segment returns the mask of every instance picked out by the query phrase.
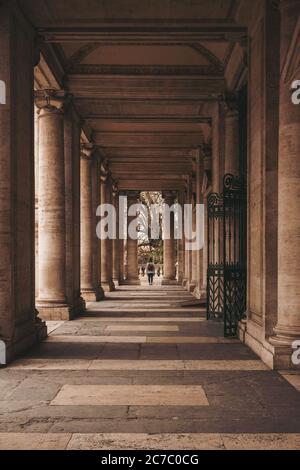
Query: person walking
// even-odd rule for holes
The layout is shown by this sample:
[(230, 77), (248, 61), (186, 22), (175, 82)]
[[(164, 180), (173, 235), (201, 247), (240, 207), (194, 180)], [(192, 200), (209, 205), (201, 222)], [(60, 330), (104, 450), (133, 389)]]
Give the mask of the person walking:
[(154, 266), (152, 258), (150, 258), (148, 263), (147, 264), (146, 268), (148, 279), (149, 286), (153, 284), (153, 280), (155, 273), (155, 266)]

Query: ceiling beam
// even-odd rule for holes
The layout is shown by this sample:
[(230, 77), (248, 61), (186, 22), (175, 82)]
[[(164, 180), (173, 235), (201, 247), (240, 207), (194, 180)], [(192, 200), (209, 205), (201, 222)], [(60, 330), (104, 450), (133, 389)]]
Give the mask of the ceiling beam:
[(128, 190), (151, 191), (175, 190), (180, 190), (185, 188), (186, 182), (182, 180), (183, 181), (173, 180), (168, 181), (162, 180), (163, 181), (145, 179), (143, 180), (134, 180), (130, 179), (128, 180), (118, 180), (118, 186), (119, 190)]
[(176, 173), (179, 177), (183, 174), (189, 173), (193, 168), (192, 160), (188, 163), (182, 164), (182, 162), (176, 163), (156, 162), (144, 162), (141, 166), (141, 162), (126, 162), (126, 166), (123, 162), (118, 162), (112, 161), (110, 164), (110, 168), (112, 172), (117, 172), (121, 174), (130, 173), (138, 174), (151, 175), (150, 178), (154, 173), (161, 174), (168, 174), (172, 175)]
[(111, 173), (113, 177), (118, 179), (119, 181), (124, 180), (129, 180), (134, 178), (134, 181), (144, 180), (155, 181), (185, 181), (187, 177), (192, 173), (186, 170), (184, 174), (176, 174), (175, 172), (171, 174), (167, 172), (159, 172), (161, 173), (155, 172), (151, 173), (151, 172), (146, 173), (144, 172), (139, 173), (131, 172), (126, 172), (126, 169), (122, 171), (112, 171)]
[(93, 99), (101, 98), (116, 99), (161, 99), (169, 99), (184, 100), (188, 99), (195, 100), (204, 100), (215, 99), (225, 92), (226, 88), (226, 81), (222, 78), (201, 78), (163, 77), (159, 76), (151, 77), (148, 76), (144, 77), (110, 77), (96, 74), (94, 75), (74, 75), (70, 74), (68, 81), (68, 90), (77, 97)]
[(43, 38), (45, 42), (55, 43), (68, 42), (98, 42), (102, 45), (107, 45), (124, 43), (129, 44), (149, 44), (158, 43), (162, 45), (166, 42), (175, 45), (201, 41), (208, 41), (221, 42), (225, 41), (234, 42), (244, 37), (247, 33), (247, 29), (236, 24), (227, 22), (222, 24), (218, 23), (213, 23), (209, 24), (206, 22), (189, 21), (179, 24), (178, 23), (166, 25), (167, 23), (159, 24), (159, 20), (155, 20), (155, 23), (146, 22), (121, 24), (110, 25), (108, 21), (101, 23), (97, 18), (97, 28), (90, 25), (80, 27), (73, 26), (67, 27), (43, 27), (38, 28), (38, 32)]
[(102, 155), (108, 158), (133, 157), (140, 158), (141, 156), (153, 158), (155, 157), (160, 158), (169, 157), (175, 159), (185, 157), (197, 157), (197, 148), (185, 147), (180, 148), (168, 147), (166, 146), (162, 148), (151, 148), (143, 146), (138, 148), (134, 147), (127, 146), (119, 147), (113, 147), (103, 148), (99, 145), (99, 149)]
[(163, 116), (158, 115), (156, 116), (150, 116), (146, 114), (142, 115), (137, 115), (137, 114), (126, 116), (122, 115), (88, 114), (88, 120), (90, 121), (99, 120), (104, 121), (107, 123), (115, 124), (122, 123), (130, 123), (137, 124), (141, 123), (152, 124), (150, 123), (175, 124), (177, 123), (182, 124), (212, 124), (212, 117), (194, 116), (171, 116), (167, 115)]
[(110, 146), (115, 147), (122, 147), (126, 146), (135, 147), (144, 147), (146, 143), (147, 147), (188, 147), (200, 145), (203, 143), (203, 138), (200, 132), (183, 132), (185, 133), (177, 132), (161, 132), (163, 133), (155, 132), (154, 133), (148, 132), (138, 132), (140, 133), (132, 132), (94, 132), (93, 136), (96, 144), (101, 146), (108, 147)]
[(190, 123), (182, 121), (173, 123), (164, 121), (146, 122), (148, 121), (138, 122), (139, 121), (132, 122), (124, 120), (122, 121), (117, 120), (113, 121), (96, 119), (92, 118), (93, 119), (88, 118), (86, 121), (95, 132), (112, 133), (127, 133), (131, 134), (133, 133), (137, 134), (144, 133), (160, 134), (165, 133), (177, 133), (198, 134), (202, 135), (202, 124), (197, 122), (195, 123)]

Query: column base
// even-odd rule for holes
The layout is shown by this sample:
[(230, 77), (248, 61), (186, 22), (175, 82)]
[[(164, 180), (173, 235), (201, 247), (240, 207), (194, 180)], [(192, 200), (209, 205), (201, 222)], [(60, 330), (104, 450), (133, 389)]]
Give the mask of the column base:
[(189, 282), (188, 281), (186, 288), (187, 286), (187, 288), (190, 293), (194, 293), (192, 292), (194, 291), (196, 287), (196, 283), (193, 281)]
[(123, 281), (122, 285), (133, 285), (140, 286), (141, 284), (139, 279), (127, 279)]
[(117, 287), (120, 285), (119, 280), (120, 279), (113, 279), (114, 286)]
[(161, 284), (162, 286), (171, 285), (178, 285), (178, 281), (175, 279), (163, 279)]
[[(36, 344), (40, 342), (47, 337), (47, 328), (45, 322), (36, 316), (35, 319), (31, 319), (22, 324), (16, 325), (13, 339), (9, 341), (5, 341), (6, 345), (6, 364), (10, 363), (13, 359), (17, 358), (20, 354), (31, 348)], [(33, 315), (37, 314), (36, 310)]]
[(206, 300), (206, 290), (205, 290), (201, 288), (198, 287), (200, 286), (196, 286), (193, 292), (191, 293), (198, 299), (200, 299), (204, 301)]
[(85, 302), (97, 302), (103, 299), (104, 297), (104, 292), (102, 288), (100, 286), (95, 289), (81, 289), (81, 294)]
[(283, 342), (282, 338), (275, 336), (273, 337), (265, 338), (262, 326), (250, 319), (246, 320), (239, 321), (238, 336), (241, 341), (252, 349), (270, 369), (278, 370), (283, 369), (287, 369), (300, 370), (300, 364), (294, 364), (292, 358), (295, 351), (292, 347), (292, 340), (289, 342)]
[(101, 282), (101, 286), (102, 288), (104, 293), (111, 292), (115, 290), (115, 286), (113, 282), (114, 281), (109, 281), (105, 282)]
[(67, 321), (71, 320), (77, 316), (85, 310), (85, 303), (83, 297), (78, 297), (78, 299), (71, 305), (53, 302), (37, 302), (38, 317), (44, 320)]

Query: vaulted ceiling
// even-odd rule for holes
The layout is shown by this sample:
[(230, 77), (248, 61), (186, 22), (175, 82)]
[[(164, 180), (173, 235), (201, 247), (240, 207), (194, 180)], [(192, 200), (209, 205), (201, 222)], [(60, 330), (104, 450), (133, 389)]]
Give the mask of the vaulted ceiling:
[(37, 29), (44, 59), (48, 65), (40, 66), (36, 73), (37, 86), (45, 86), (45, 69), (49, 66), (54, 74), (57, 85), (65, 88), (73, 94), (78, 111), (92, 132), (94, 142), (99, 146), (102, 153), (109, 159), (112, 173), (123, 188), (149, 189), (179, 189), (192, 171), (196, 148), (203, 143), (209, 141), (213, 104), (226, 90), (225, 70), (234, 48), (246, 35), (245, 28), (237, 25), (234, 18), (239, 2), (234, 0), (48, 0), (19, 0), (20, 8)]

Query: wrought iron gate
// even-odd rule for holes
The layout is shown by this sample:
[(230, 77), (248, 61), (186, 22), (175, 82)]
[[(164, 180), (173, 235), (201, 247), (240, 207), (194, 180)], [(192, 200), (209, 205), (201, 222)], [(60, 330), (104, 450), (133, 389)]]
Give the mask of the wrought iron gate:
[(246, 190), (245, 185), (241, 179), (230, 174), (225, 174), (223, 181), (223, 190), (221, 194), (211, 193), (208, 198), (208, 261), (207, 284), (207, 319), (224, 319), (224, 336), (236, 336), (238, 321), (244, 316), (246, 308)]

